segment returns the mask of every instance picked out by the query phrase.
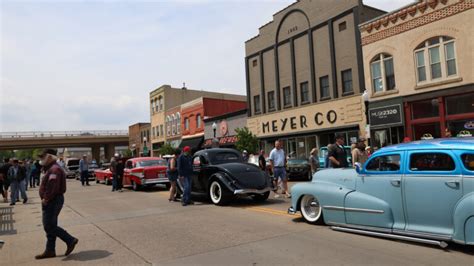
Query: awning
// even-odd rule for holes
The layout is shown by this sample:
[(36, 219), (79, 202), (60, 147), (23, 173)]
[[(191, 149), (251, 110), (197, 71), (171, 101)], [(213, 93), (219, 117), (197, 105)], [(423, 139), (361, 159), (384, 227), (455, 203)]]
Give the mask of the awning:
[(204, 138), (201, 136), (199, 137), (186, 139), (182, 139), (181, 144), (180, 142), (179, 148), (183, 148), (186, 146), (190, 146), (193, 151), (199, 150), (202, 144)]

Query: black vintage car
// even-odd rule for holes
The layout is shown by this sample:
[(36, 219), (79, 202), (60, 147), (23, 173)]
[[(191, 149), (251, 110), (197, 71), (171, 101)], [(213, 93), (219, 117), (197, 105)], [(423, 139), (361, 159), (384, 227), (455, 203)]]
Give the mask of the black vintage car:
[(265, 201), (269, 196), (272, 187), (272, 183), (270, 177), (258, 167), (252, 164), (244, 162), (242, 158), (241, 153), (234, 149), (216, 148), (198, 151), (193, 155), (193, 173), (192, 192), (197, 193), (206, 194), (215, 205), (227, 205), (236, 195), (247, 195), (252, 197), (258, 201)]

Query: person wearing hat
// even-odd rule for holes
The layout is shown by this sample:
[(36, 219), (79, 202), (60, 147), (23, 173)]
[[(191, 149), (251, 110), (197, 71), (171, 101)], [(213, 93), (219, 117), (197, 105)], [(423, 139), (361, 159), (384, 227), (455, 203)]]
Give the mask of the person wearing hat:
[(10, 205), (12, 206), (15, 205), (18, 198), (20, 192), (24, 204), (26, 203), (28, 199), (26, 193), (26, 185), (25, 180), (27, 176), (26, 169), (23, 165), (19, 165), (19, 160), (17, 159), (13, 159), (13, 165), (9, 168), (8, 173), (8, 178), (10, 182), (11, 190), (11, 201)]
[(73, 251), (78, 241), (78, 239), (72, 236), (58, 225), (58, 217), (63, 206), (64, 202), (64, 194), (66, 191), (66, 179), (64, 170), (57, 164), (56, 150), (52, 149), (45, 149), (39, 156), (41, 161), (39, 162), (43, 167), (45, 174), (41, 181), (39, 192), (42, 205), (42, 217), (43, 227), (46, 233), (47, 241), (45, 251), (34, 258), (41, 259), (56, 257), (55, 246), (57, 236), (66, 243), (67, 247), (65, 254), (66, 257)]
[(182, 153), (179, 157), (177, 161), (179, 178), (183, 185), (184, 189), (182, 199), (182, 206), (186, 206), (193, 203), (191, 200), (192, 177), (193, 169), (191, 152), (191, 148), (189, 146), (185, 146)]
[(80, 178), (81, 180), (82, 186), (86, 185), (89, 186), (88, 173), (88, 169), (89, 167), (87, 159), (87, 155), (83, 154), (82, 158), (79, 163)]
[(356, 142), (356, 146), (352, 151), (352, 163), (355, 168), (355, 163), (360, 163), (362, 166), (368, 159), (368, 155), (366, 150), (365, 139), (363, 138), (359, 138), (357, 144)]
[(335, 139), (334, 147), (332, 150), (328, 151), (328, 157), (331, 164), (331, 167), (336, 168), (343, 168), (348, 167), (347, 156), (346, 152), (344, 148), (344, 142), (345, 136), (341, 134), (336, 134)]

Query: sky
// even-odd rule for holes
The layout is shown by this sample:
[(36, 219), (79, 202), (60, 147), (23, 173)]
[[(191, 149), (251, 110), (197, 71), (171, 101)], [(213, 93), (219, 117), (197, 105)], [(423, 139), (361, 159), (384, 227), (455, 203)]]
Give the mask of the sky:
[[(187, 88), (245, 95), (245, 41), (258, 34), (259, 27), (272, 20), (272, 15), (295, 1), (291, 0), (192, 0), (182, 1), (48, 0), (0, 0), (0, 132), (40, 131), (103, 130), (126, 130), (130, 124), (149, 121), (149, 92), (163, 84), (182, 87), (184, 81)], [(414, 0), (365, 0), (364, 4), (388, 11), (402, 7)]]

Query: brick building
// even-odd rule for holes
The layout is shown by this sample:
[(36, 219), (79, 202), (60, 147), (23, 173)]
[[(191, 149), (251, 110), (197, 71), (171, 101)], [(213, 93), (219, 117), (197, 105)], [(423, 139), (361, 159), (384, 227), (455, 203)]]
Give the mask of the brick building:
[(151, 127), (150, 123), (145, 123), (137, 123), (129, 126), (129, 148), (133, 153), (134, 156), (141, 156), (149, 154), (151, 144), (150, 141), (150, 129)]

